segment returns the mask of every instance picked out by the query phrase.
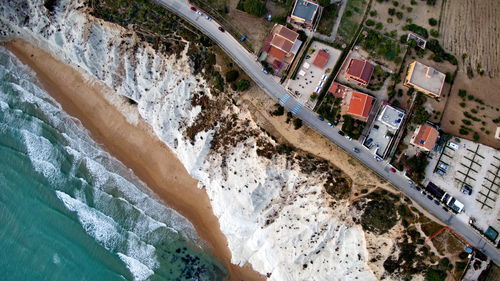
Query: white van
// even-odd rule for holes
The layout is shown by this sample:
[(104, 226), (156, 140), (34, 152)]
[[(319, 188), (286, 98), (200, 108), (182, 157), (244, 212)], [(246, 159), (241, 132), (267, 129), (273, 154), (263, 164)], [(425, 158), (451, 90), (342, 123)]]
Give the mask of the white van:
[(449, 141), (447, 145), (450, 149), (451, 147), (454, 151), (455, 150), (459, 149), (459, 145), (455, 143), (450, 141), (450, 143)]

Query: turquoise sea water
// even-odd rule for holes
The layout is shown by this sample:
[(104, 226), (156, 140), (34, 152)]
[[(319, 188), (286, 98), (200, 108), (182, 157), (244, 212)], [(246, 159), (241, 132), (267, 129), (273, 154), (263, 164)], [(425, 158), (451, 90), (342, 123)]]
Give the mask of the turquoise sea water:
[(128, 169), (97, 146), (77, 120), (71, 118), (42, 90), (38, 87), (30, 71), (0, 46), (0, 280), (52, 280), (224, 280), (226, 275), (224, 267), (200, 247), (200, 243), (192, 226), (187, 220), (158, 202), (148, 190)]

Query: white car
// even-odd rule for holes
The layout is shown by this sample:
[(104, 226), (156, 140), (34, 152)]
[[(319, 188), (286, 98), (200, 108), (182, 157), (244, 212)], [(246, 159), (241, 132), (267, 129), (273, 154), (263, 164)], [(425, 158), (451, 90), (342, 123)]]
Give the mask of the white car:
[(350, 141), (353, 139), (349, 136), (347, 135), (346, 135), (345, 138)]
[(455, 143), (450, 141), (451, 142), (448, 142), (447, 146), (455, 150), (458, 150), (459, 149), (459, 145)]

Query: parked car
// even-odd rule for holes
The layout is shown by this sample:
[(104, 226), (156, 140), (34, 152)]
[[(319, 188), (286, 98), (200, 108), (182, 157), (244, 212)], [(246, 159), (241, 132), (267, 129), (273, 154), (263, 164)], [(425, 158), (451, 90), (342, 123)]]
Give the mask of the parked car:
[(439, 207), (440, 203), (438, 200), (434, 200), (434, 202), (433, 200), (434, 204), (438, 205)]
[(270, 74), (269, 73), (265, 68), (262, 68), (262, 72), (266, 74)]
[(370, 138), (366, 140), (368, 141), (365, 142), (365, 144), (367, 147), (371, 145), (373, 141), (373, 140), (374, 139)]
[(225, 32), (225, 29), (219, 26), (218, 29), (219, 31), (224, 32)]
[(377, 155), (374, 156), (374, 157), (377, 162), (379, 162), (383, 160), (382, 158)]
[(411, 186), (415, 185), (413, 184), (415, 183), (411, 180), (408, 180), (408, 184)]
[(430, 195), (427, 195), (427, 198), (432, 201), (433, 199), (434, 198)]
[(344, 136), (345, 136), (345, 133), (344, 132), (339, 130), (338, 133), (339, 135)]
[(447, 146), (455, 150), (459, 149), (459, 145), (455, 143), (450, 141), (451, 142), (448, 142)]
[(391, 167), (389, 170), (390, 172), (395, 173), (396, 173), (396, 169)]
[(471, 195), (472, 193), (472, 187), (468, 186), (470, 185), (465, 184), (460, 191), (465, 194), (467, 195)]
[(206, 16), (206, 19), (210, 21), (213, 19), (209, 16)]
[(347, 135), (346, 135), (345, 138), (350, 141), (353, 139), (349, 136)]
[(320, 121), (324, 121), (325, 120), (324, 117), (323, 117), (319, 115), (318, 114), (318, 118)]
[(438, 165), (439, 168), (445, 171), (447, 171), (449, 167), (449, 165), (443, 162), (440, 162)]
[(421, 188), (419, 186), (415, 186), (415, 188), (417, 191), (421, 191)]
[(356, 153), (360, 153), (361, 150), (359, 148), (355, 147), (354, 149), (353, 147), (353, 151)]
[(439, 169), (438, 170), (437, 168), (436, 173), (442, 176), (446, 175), (445, 174), (445, 172)]
[(190, 9), (195, 12), (197, 11), (197, 8), (193, 6), (191, 6)]
[(332, 127), (334, 125), (332, 123), (328, 122), (328, 126)]

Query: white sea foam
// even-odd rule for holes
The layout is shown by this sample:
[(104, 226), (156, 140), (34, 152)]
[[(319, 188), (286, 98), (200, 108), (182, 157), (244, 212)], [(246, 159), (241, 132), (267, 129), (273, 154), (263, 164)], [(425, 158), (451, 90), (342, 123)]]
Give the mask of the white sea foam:
[[(59, 0), (59, 12), (49, 18), (42, 6), (42, 0), (30, 1), (28, 12), (30, 16), (28, 24), (9, 7), (0, 7), (0, 18), (11, 33), (17, 33), (30, 42), (49, 51), (82, 71), (90, 78), (96, 78), (121, 94), (137, 101), (139, 113), (153, 128), (155, 132), (174, 152), (192, 176), (200, 180), (200, 186), (205, 186), (215, 214), (219, 219), (222, 231), (227, 237), (233, 263), (240, 264), (250, 262), (255, 269), (263, 274), (270, 274), (269, 280), (375, 280), (374, 276), (367, 264), (368, 257), (363, 232), (359, 226), (350, 226), (339, 221), (341, 216), (347, 216), (345, 202), (337, 202), (334, 210), (330, 207), (319, 182), (289, 165), (283, 157), (276, 157), (270, 160), (259, 157), (256, 152), (256, 139), (250, 138), (227, 151), (226, 167), (222, 165), (222, 156), (210, 150), (211, 137), (217, 128), (197, 135), (193, 144), (182, 135), (186, 127), (193, 123), (202, 108), (191, 106), (192, 93), (201, 90), (210, 93), (201, 77), (192, 77), (185, 53), (180, 60), (159, 55), (147, 45), (137, 44), (137, 37), (121, 36), (128, 31), (113, 25), (93, 20), (76, 8), (82, 5), (80, 1)], [(135, 276), (143, 276), (146, 269), (130, 260), (130, 269)], [(247, 112), (231, 109), (242, 118), (250, 118)], [(257, 125), (250, 121), (248, 129), (256, 129)], [(96, 214), (79, 211), (88, 216)], [(72, 199), (62, 196), (67, 202)], [(136, 258), (127, 252), (126, 256)]]
[(134, 276), (134, 280), (140, 281), (147, 280), (149, 276), (150, 276), (155, 273), (149, 268), (137, 260), (121, 253), (118, 253), (119, 258), (125, 263), (127, 267), (133, 275)]

